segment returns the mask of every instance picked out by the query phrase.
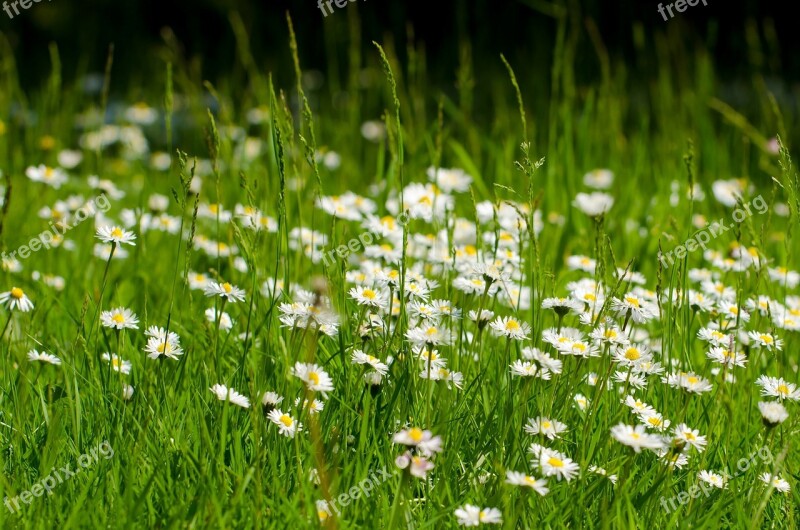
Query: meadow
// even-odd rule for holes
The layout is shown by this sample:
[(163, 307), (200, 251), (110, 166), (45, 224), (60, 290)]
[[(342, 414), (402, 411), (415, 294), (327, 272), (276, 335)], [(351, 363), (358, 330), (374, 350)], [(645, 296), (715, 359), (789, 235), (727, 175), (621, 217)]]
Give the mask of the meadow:
[(117, 67), (112, 47), (102, 74), (67, 82), (57, 45), (50, 45), (51, 70), (36, 90), (23, 90), (10, 42), (0, 34), (0, 240), (2, 247), (0, 398), (0, 520), (5, 528), (625, 528), (795, 528), (799, 525), (798, 380), (800, 183), (795, 162), (798, 133), (797, 87), (784, 82), (769, 58), (777, 46), (768, 22), (748, 33), (744, 80), (723, 79), (709, 50), (672, 29), (650, 35), (635, 27), (636, 57), (632, 64), (607, 53), (600, 30), (553, 6), (554, 39), (542, 64), (494, 57), (489, 65), (473, 63), (474, 49), (464, 43), (449, 75), (449, 89), (437, 89), (421, 42), (399, 51), (391, 40), (362, 45), (354, 7), (332, 13), (342, 25), (343, 55), (325, 73), (307, 68), (288, 16), (289, 41), (277, 51), (292, 68), (270, 72), (257, 65), (242, 18), (230, 16), (237, 43), (234, 75), (211, 83), (170, 39), (154, 58), (163, 72), (140, 86), (111, 90)]

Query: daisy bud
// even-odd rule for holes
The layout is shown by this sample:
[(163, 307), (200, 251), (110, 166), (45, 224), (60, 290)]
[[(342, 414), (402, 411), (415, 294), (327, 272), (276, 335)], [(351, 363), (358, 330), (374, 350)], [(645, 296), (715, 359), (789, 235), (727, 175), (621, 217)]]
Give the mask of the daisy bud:
[(398, 456), (395, 460), (395, 465), (400, 469), (406, 469), (409, 465), (411, 461), (411, 456), (409, 451)]

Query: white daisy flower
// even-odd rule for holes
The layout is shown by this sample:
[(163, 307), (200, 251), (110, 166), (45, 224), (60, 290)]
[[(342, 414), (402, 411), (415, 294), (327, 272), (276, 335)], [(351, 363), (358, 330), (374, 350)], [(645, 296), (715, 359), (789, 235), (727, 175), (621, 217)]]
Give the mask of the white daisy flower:
[(537, 464), (546, 477), (553, 476), (559, 481), (563, 478), (568, 482), (572, 480), (579, 472), (579, 465), (562, 453), (552, 449), (545, 448), (540, 452)]
[(547, 487), (547, 479), (538, 479), (532, 476), (527, 475), (524, 473), (513, 471), (506, 471), (506, 483), (508, 484), (525, 487), (529, 487), (541, 496), (545, 496), (549, 491)]
[(352, 354), (352, 361), (354, 364), (367, 365), (371, 366), (374, 370), (382, 375), (386, 375), (388, 372), (388, 366), (377, 358), (367, 354), (360, 350), (354, 350)]
[(795, 384), (787, 382), (782, 378), (776, 378), (762, 375), (756, 380), (756, 384), (761, 387), (762, 396), (776, 397), (782, 400), (787, 399), (794, 401), (800, 400), (800, 392)]
[(315, 364), (296, 362), (294, 367), (291, 370), (292, 375), (302, 380), (310, 391), (320, 392), (324, 397), (329, 392), (334, 390), (333, 382), (329, 375), (319, 366)]
[(117, 226), (102, 226), (96, 229), (96, 237), (104, 243), (121, 245), (124, 244), (135, 246), (135, 242), (136, 236), (133, 232), (125, 230)]
[(417, 427), (413, 427), (408, 429), (402, 430), (397, 433), (393, 436), (393, 443), (398, 444), (415, 447), (423, 456), (430, 457), (434, 454), (442, 451), (442, 440), (440, 436), (434, 436), (430, 430), (423, 430)]
[(302, 424), (298, 422), (288, 414), (276, 408), (269, 412), (268, 417), (274, 424), (278, 426), (280, 434), (293, 439), (297, 432), (301, 432), (303, 428)]
[(527, 339), (530, 331), (530, 326), (526, 323), (518, 320), (512, 317), (499, 317), (489, 324), (495, 334), (496, 335), (506, 337), (510, 339), (520, 340)]
[(10, 310), (18, 309), (22, 312), (28, 312), (35, 308), (33, 304), (21, 288), (16, 287), (12, 287), (11, 291), (0, 293), (0, 304), (4, 305)]
[(61, 359), (53, 355), (33, 349), (27, 353), (28, 360), (31, 362), (46, 362), (57, 366), (62, 363)]
[(701, 470), (698, 474), (698, 479), (706, 483), (719, 489), (724, 489), (726, 486), (726, 480), (724, 476), (716, 473), (712, 471), (705, 470)]
[(100, 316), (101, 324), (106, 327), (118, 330), (125, 329), (138, 329), (138, 318), (129, 308), (119, 307), (109, 311), (103, 311)]
[(664, 442), (661, 437), (647, 433), (644, 425), (631, 426), (620, 423), (611, 429), (611, 436), (621, 444), (631, 447), (637, 454), (643, 449), (657, 450), (664, 447)]
[(502, 524), (502, 513), (496, 508), (481, 508), (477, 506), (467, 504), (456, 509), (455, 512), (458, 524), (462, 526), (478, 526), (481, 524)]
[(249, 399), (233, 389), (220, 384), (216, 384), (209, 389), (209, 390), (216, 395), (217, 399), (221, 401), (227, 401), (243, 408), (249, 408), (250, 404)]
[(787, 419), (789, 415), (782, 403), (778, 402), (758, 402), (758, 408), (766, 425), (773, 426), (778, 425)]
[(209, 297), (218, 296), (224, 298), (229, 302), (237, 302), (244, 301), (245, 297), (245, 291), (227, 282), (216, 282), (210, 281), (207, 285), (204, 290), (205, 295)]
[(790, 484), (779, 475), (773, 476), (769, 472), (765, 472), (758, 476), (761, 481), (772, 486), (778, 491), (784, 493), (788, 493), (791, 489)]
[(102, 354), (101, 358), (105, 361), (110, 363), (113, 370), (120, 373), (125, 374), (130, 374), (132, 364), (128, 361), (123, 359), (116, 354), (110, 354), (107, 352)]
[(559, 421), (540, 416), (536, 418), (530, 418), (524, 428), (525, 432), (529, 434), (536, 435), (541, 434), (552, 440), (559, 438), (561, 433), (568, 430), (567, 425)]

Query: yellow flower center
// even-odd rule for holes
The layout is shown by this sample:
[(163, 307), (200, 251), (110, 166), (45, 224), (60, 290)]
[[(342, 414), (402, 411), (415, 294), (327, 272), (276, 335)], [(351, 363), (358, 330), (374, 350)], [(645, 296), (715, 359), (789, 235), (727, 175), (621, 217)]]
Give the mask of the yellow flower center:
[(541, 424), (542, 428), (547, 429), (551, 428), (551, 422), (547, 421), (546, 421)]
[(634, 297), (625, 297), (625, 301), (630, 305), (634, 307), (639, 308), (640, 304), (638, 299)]
[(118, 227), (115, 227), (111, 230), (110, 235), (114, 238), (122, 238), (123, 234), (122, 230)]
[(414, 427), (415, 428), (411, 428), (408, 432), (409, 437), (416, 443), (419, 443), (423, 438), (423, 432), (420, 428)]
[(633, 347), (629, 348), (625, 351), (625, 358), (631, 361), (635, 361), (639, 359), (641, 355), (638, 349)]
[(17, 299), (21, 299), (24, 295), (24, 293), (22, 289), (15, 287), (13, 287), (10, 292), (12, 297)]
[(309, 381), (315, 385), (319, 385), (320, 381), (320, 379), (319, 375), (315, 372), (310, 372), (309, 371), (308, 376)]
[(223, 282), (222, 289), (226, 292), (224, 293), (228, 293), (228, 294), (232, 292), (232, 286), (230, 283), (226, 282), (224, 284)]
[(376, 298), (376, 292), (371, 289), (365, 289), (362, 291), (362, 295), (366, 298), (372, 300)]
[(763, 334), (762, 333), (759, 337), (763, 342), (767, 344), (771, 344), (773, 343), (773, 339), (771, 336)]
[(121, 324), (125, 322), (125, 320), (124, 316), (120, 313), (115, 313), (112, 317), (112, 321), (113, 321), (118, 324)]
[(688, 383), (693, 384), (695, 384), (699, 382), (699, 380), (698, 378), (693, 376), (689, 376), (687, 379)]
[(293, 419), (289, 416), (287, 414), (283, 414), (279, 419), (279, 420), (283, 425), (287, 427), (287, 428), (292, 426), (293, 424)]
[(776, 390), (779, 394), (783, 395), (787, 395), (790, 394), (790, 390), (786, 384), (781, 384), (777, 386)]
[(555, 457), (550, 457), (547, 461), (549, 465), (553, 467), (560, 468), (564, 467), (564, 463), (562, 460)]
[(509, 331), (515, 331), (519, 329), (520, 329), (520, 327), (519, 323), (515, 320), (511, 319), (506, 324), (505, 328)]

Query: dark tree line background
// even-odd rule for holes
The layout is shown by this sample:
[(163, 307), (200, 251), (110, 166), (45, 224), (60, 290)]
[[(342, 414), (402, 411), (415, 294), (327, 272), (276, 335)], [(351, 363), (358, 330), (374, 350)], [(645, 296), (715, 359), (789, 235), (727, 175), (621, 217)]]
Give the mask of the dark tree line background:
[[(109, 43), (115, 43), (114, 90), (119, 90), (134, 81), (143, 84), (164, 66), (156, 53), (164, 44), (164, 27), (171, 27), (187, 58), (202, 58), (202, 76), (212, 80), (229, 73), (235, 63), (236, 43), (228, 15), (234, 10), (242, 16), (251, 38), (251, 47), (258, 65), (266, 71), (291, 73), (285, 12), (291, 12), (298, 37), (304, 68), (325, 69), (331, 53), (346, 54), (349, 10), (357, 10), (365, 51), (372, 40), (383, 42), (391, 34), (401, 57), (410, 26), (417, 41), (425, 44), (428, 68), (439, 82), (452, 84), (459, 56), (460, 43), (470, 41), (477, 74), (486, 65), (496, 68), (501, 51), (520, 69), (527, 65), (546, 77), (556, 30), (554, 18), (542, 13), (550, 3), (539, 0), (439, 0), (435, 2), (412, 0), (356, 0), (325, 18), (312, 0), (44, 0), (11, 20), (0, 10), (0, 31), (11, 44), (24, 86), (40, 86), (50, 69), (48, 44), (57, 42), (66, 81), (75, 72), (102, 72)], [(634, 64), (633, 28), (640, 23), (646, 35), (661, 31), (681, 31), (690, 49), (694, 41), (710, 50), (720, 75), (736, 79), (748, 65), (748, 23), (754, 21), (762, 38), (774, 28), (779, 49), (764, 49), (764, 73), (792, 81), (797, 80), (800, 67), (792, 3), (769, 0), (707, 0), (710, 5), (692, 7), (665, 23), (654, 0), (571, 0), (566, 3), (567, 10), (580, 12), (579, 21), (593, 18), (611, 55)], [(596, 69), (596, 56), (583, 54), (587, 70)]]

